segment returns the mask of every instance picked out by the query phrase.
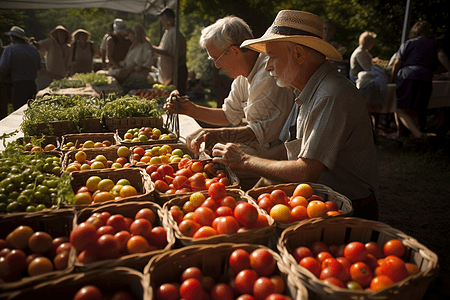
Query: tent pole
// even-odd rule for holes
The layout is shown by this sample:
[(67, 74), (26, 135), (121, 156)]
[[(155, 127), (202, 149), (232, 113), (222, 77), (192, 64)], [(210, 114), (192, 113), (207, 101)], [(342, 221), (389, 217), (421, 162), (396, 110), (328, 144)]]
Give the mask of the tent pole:
[(406, 38), (406, 33), (409, 23), (409, 17), (411, 8), (410, 4), (410, 0), (407, 0), (406, 6), (405, 13), (404, 21), (402, 34), (401, 43), (402, 44), (405, 42)]

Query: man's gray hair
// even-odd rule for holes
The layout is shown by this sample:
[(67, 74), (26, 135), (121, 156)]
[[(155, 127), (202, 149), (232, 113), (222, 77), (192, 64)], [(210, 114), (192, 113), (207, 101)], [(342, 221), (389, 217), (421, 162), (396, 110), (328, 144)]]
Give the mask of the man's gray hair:
[(227, 16), (218, 20), (213, 24), (207, 27), (202, 29), (200, 38), (199, 43), (204, 50), (208, 44), (213, 44), (217, 47), (223, 51), (228, 47), (235, 45), (240, 46), (242, 42), (248, 39), (252, 39), (253, 37), (252, 31), (246, 22), (240, 18), (235, 16)]

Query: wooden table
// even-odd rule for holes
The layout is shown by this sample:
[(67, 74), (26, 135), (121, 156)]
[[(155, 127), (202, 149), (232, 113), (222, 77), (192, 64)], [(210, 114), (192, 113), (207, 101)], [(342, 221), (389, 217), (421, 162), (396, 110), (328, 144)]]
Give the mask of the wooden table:
[[(438, 80), (433, 82), (433, 88), (429, 103), (428, 108), (450, 107), (450, 81)], [(388, 84), (386, 92), (383, 103), (381, 109), (377, 112), (382, 113), (392, 113), (396, 111), (396, 99), (395, 88), (396, 86), (394, 82), (393, 84)]]

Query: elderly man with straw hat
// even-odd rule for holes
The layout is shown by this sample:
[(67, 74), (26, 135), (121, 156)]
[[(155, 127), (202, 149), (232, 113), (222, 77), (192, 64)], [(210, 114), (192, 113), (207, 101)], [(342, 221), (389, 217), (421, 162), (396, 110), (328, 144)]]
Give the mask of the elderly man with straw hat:
[(296, 95), (295, 102), (299, 110), (289, 127), (290, 137), (284, 144), (288, 160), (270, 160), (249, 155), (243, 152), (233, 144), (216, 144), (213, 149), (214, 162), (225, 164), (236, 170), (248, 170), (263, 177), (265, 181), (272, 180), (269, 184), (284, 182), (315, 182), (328, 186), (352, 200), (354, 209), (354, 216), (368, 219), (377, 220), (378, 212), (375, 194), (379, 183), (371, 125), (364, 99), (354, 85), (334, 68), (328, 60), (342, 60), (340, 53), (323, 39), (323, 20), (315, 14), (299, 11), (280, 11), (272, 25), (261, 38), (243, 41), (241, 48), (249, 48), (268, 55), (269, 59), (265, 69), (276, 79), (278, 86), (291, 86), (295, 88)]
[(10, 75), (12, 83), (12, 102), (14, 110), (18, 109), (26, 103), (30, 99), (34, 99), (37, 91), (36, 80), (38, 71), (40, 67), (40, 55), (36, 49), (28, 43), (29, 39), (25, 35), (25, 31), (21, 28), (17, 26), (13, 26), (10, 31), (5, 33), (6, 35), (10, 36), (12, 44), (5, 49), (1, 56), (0, 63), (0, 72)]

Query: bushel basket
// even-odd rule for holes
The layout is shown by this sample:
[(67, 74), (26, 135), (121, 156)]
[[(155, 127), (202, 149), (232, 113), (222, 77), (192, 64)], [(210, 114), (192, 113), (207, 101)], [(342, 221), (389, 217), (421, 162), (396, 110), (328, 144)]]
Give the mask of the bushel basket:
[[(296, 225), (288, 228), (281, 235), (277, 247), (285, 263), (290, 265), (291, 271), (297, 275), (308, 289), (310, 299), (337, 299), (404, 300), (418, 300), (422, 299), (430, 283), (438, 274), (438, 256), (413, 238), (400, 231), (380, 222), (373, 221), (357, 218), (342, 218), (312, 219), (303, 221)], [(310, 247), (315, 241), (321, 241), (329, 245), (340, 245), (355, 241), (360, 242), (364, 244), (371, 241), (375, 242), (382, 248), (385, 243), (392, 239), (398, 239), (406, 246), (404, 261), (413, 263), (419, 267), (420, 272), (405, 279), (379, 291), (363, 291), (344, 289), (328, 284), (314, 276), (311, 272), (299, 265), (292, 254), (295, 249), (300, 246)]]
[[(263, 215), (267, 218), (269, 226), (258, 228), (247, 229), (241, 232), (226, 234), (222, 234), (201, 238), (194, 238), (183, 235), (179, 229), (178, 225), (172, 216), (169, 211), (172, 206), (176, 205), (182, 208), (185, 202), (189, 201), (190, 195), (187, 195), (173, 198), (164, 204), (163, 209), (165, 228), (173, 230), (176, 241), (176, 246), (178, 247), (201, 244), (215, 244), (224, 242), (233, 243), (249, 243), (260, 244), (268, 246), (272, 236), (275, 234), (275, 222), (266, 212), (258, 207), (249, 197), (245, 195), (243, 191), (237, 189), (227, 190), (227, 196), (233, 196), (236, 200), (236, 202), (240, 201), (244, 201), (249, 203), (256, 207), (259, 215)], [(204, 194), (207, 199), (208, 196), (208, 192), (204, 190)]]
[(278, 253), (262, 245), (243, 243), (244, 244), (222, 243), (211, 245), (195, 245), (184, 247), (180, 249), (167, 251), (166, 253), (153, 257), (144, 269), (144, 275), (146, 283), (149, 283), (149, 295), (150, 299), (155, 299), (155, 292), (160, 285), (166, 283), (181, 283), (180, 280), (182, 272), (189, 267), (195, 267), (199, 268), (204, 276), (211, 276), (216, 283), (223, 282), (228, 284), (229, 264), (229, 257), (234, 250), (239, 249), (246, 250), (249, 254), (253, 251), (259, 249), (264, 249), (270, 252), (277, 262), (277, 266), (273, 274), (281, 276), (286, 284), (285, 289), (283, 294), (288, 296), (295, 300), (308, 300), (308, 295), (307, 290), (295, 276), (290, 272), (288, 267), (284, 263)]
[[(99, 260), (89, 263), (80, 263), (76, 257), (74, 259), (75, 272), (83, 272), (98, 268), (128, 267), (136, 270), (142, 272), (145, 266), (152, 257), (173, 248), (175, 241), (172, 231), (168, 230), (164, 227), (167, 233), (167, 245), (162, 249), (153, 250), (148, 252), (142, 253), (126, 254), (114, 259), (107, 259)], [(152, 210), (156, 217), (153, 227), (159, 226), (163, 226), (163, 215), (161, 211), (161, 207), (155, 203), (151, 202), (130, 202), (126, 203), (114, 203), (95, 208), (91, 207), (86, 208), (78, 212), (74, 220), (73, 229), (83, 222), (87, 221), (92, 214), (97, 213), (108, 212), (112, 215), (119, 214), (127, 218), (134, 219), (137, 212), (144, 208), (148, 208)]]
[[(353, 209), (351, 200), (345, 196), (333, 190), (329, 187), (324, 185), (315, 183), (307, 182), (314, 190), (314, 194), (319, 196), (325, 201), (331, 201), (337, 204), (338, 208), (342, 211), (342, 213), (331, 217), (348, 217), (352, 215), (354, 210)], [(279, 189), (284, 191), (288, 197), (292, 196), (295, 189), (300, 183), (290, 183), (286, 184), (281, 184), (270, 186), (257, 188), (248, 190), (246, 193), (248, 195), (257, 203), (258, 196), (264, 193), (271, 193), (274, 189)], [(276, 222), (278, 237), (283, 230), (298, 223), (299, 222), (285, 223)]]

